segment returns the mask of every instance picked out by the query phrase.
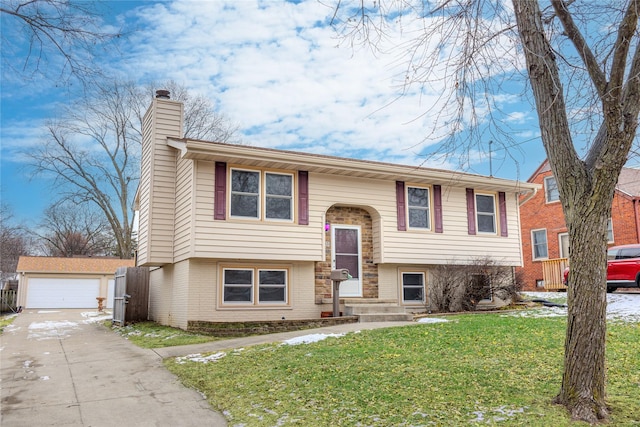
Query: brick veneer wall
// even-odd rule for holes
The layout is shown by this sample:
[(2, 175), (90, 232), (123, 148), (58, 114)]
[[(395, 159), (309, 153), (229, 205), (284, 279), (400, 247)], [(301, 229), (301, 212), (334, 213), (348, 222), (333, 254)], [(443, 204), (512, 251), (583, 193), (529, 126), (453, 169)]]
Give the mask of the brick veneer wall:
[[(372, 219), (369, 213), (364, 209), (353, 207), (342, 207), (334, 206), (327, 211), (326, 220), (330, 227), (334, 225), (357, 225), (361, 226), (362, 272), (363, 298), (378, 298), (378, 269), (377, 265), (373, 263), (373, 242)], [(315, 268), (315, 289), (316, 301), (319, 302), (324, 298), (332, 298), (332, 284), (330, 278), (331, 267), (332, 263), (331, 254), (331, 243), (332, 233), (330, 228), (325, 233), (325, 261), (316, 263)]]
[[(536, 280), (543, 280), (541, 260), (533, 261), (533, 254), (531, 234), (531, 230), (543, 229), (547, 230), (548, 259), (560, 258), (559, 234), (568, 232), (560, 202), (546, 203), (546, 198), (544, 184), (544, 178), (552, 175), (552, 171), (542, 169), (530, 182), (538, 183), (543, 186), (533, 198), (525, 203), (520, 208), (522, 241), (523, 259), (523, 267), (518, 269), (523, 274), (524, 290), (541, 290), (536, 287)], [(639, 242), (637, 233), (635, 207), (633, 201), (616, 191), (612, 206), (612, 221), (614, 241), (610, 246), (617, 245), (635, 243)]]

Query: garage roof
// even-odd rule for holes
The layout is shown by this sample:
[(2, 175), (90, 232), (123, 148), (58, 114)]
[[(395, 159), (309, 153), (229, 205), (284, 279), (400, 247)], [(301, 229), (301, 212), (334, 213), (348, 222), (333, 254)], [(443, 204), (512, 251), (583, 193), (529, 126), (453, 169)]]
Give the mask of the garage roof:
[(30, 273), (34, 272), (43, 273), (86, 273), (113, 274), (120, 267), (135, 267), (135, 259), (126, 259), (99, 257), (67, 258), (61, 257), (20, 256), (16, 270), (18, 273)]

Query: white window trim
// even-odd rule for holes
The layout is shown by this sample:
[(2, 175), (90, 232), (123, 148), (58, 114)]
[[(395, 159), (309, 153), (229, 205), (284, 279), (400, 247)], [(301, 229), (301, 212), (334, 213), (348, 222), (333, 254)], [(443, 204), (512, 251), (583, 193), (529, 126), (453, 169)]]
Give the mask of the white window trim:
[(547, 204), (552, 203), (556, 203), (560, 201), (559, 198), (559, 192), (558, 195), (558, 199), (556, 200), (549, 200), (548, 195), (549, 195), (547, 183), (548, 180), (553, 179), (556, 183), (556, 190), (557, 188), (557, 181), (554, 176), (551, 175), (544, 178), (544, 185), (545, 201)]
[(615, 235), (614, 230), (612, 218), (609, 218), (607, 224), (607, 236), (608, 238), (609, 223), (611, 224), (611, 234), (612, 238), (611, 240), (607, 239), (609, 244), (614, 243), (615, 239)]
[[(228, 193), (227, 207), (230, 219), (239, 220), (288, 223), (294, 223), (296, 214), (296, 204), (297, 188), (296, 177), (294, 173), (282, 171), (265, 169), (266, 170), (229, 166)], [(233, 183), (233, 171), (251, 172), (258, 173), (259, 177), (258, 202), (258, 217), (232, 215), (232, 199), (234, 193), (232, 189)], [(267, 197), (266, 190), (266, 174), (281, 175), (286, 175), (291, 177), (291, 196), (287, 198), (290, 200), (290, 219), (267, 218), (266, 213), (266, 201)], [(282, 197), (280, 196), (270, 196), (273, 197)]]
[[(293, 173), (286, 173), (268, 170), (264, 170), (262, 173), (262, 180), (264, 183), (263, 188), (260, 189), (263, 193), (262, 200), (263, 216), (266, 221), (287, 222), (293, 222), (294, 218), (295, 177)], [(268, 195), (266, 191), (266, 178), (267, 174), (287, 176), (291, 176), (291, 196)], [(290, 202), (290, 213), (289, 211), (290, 219), (272, 218), (267, 217), (267, 205), (266, 201), (268, 196), (275, 198), (288, 199)]]
[[(497, 199), (496, 194), (488, 193), (481, 193), (476, 192), (474, 195), (475, 212), (476, 228), (478, 234), (491, 235), (498, 235), (498, 221), (497, 214), (498, 216), (497, 207)], [(494, 231), (491, 232), (487, 231), (481, 231), (479, 225), (478, 219), (480, 215), (489, 216), (485, 213), (480, 213), (478, 209), (477, 196), (487, 196), (493, 198), (493, 215), (492, 213)]]
[[(426, 271), (408, 270), (402, 270), (399, 272), (400, 276), (400, 288), (402, 304), (405, 305), (424, 305), (427, 300), (427, 275)], [(422, 291), (422, 301), (408, 300), (404, 299), (404, 274), (417, 274), (422, 275), (423, 279)], [(410, 286), (413, 288), (417, 288), (417, 286)]]
[(562, 237), (566, 235), (568, 239), (568, 232), (558, 233), (558, 242), (559, 252), (560, 258), (569, 258), (569, 256), (570, 255), (566, 254), (561, 253), (563, 252)]
[[(267, 265), (252, 265), (248, 266), (242, 265), (220, 265), (219, 308), (248, 308), (253, 309), (276, 308), (290, 308), (290, 286), (291, 268), (280, 265), (275, 266)], [(252, 270), (252, 294), (251, 301), (224, 301), (224, 295), (225, 284), (224, 281), (224, 272), (228, 270)], [(259, 296), (260, 285), (259, 280), (259, 271), (285, 271), (284, 302), (259, 302)]]
[(491, 282), (491, 278), (489, 275), (485, 274), (475, 273), (476, 274), (471, 274), (472, 278), (474, 276), (481, 276), (488, 277), (489, 283), (489, 291), (490, 297), (488, 298), (484, 298), (479, 301), (479, 303), (489, 303), (494, 301), (494, 297), (493, 286)]
[[(548, 260), (549, 258), (549, 253), (548, 234), (546, 228), (541, 228), (543, 229), (532, 229), (530, 232), (531, 244), (532, 256), (532, 260), (537, 261), (544, 260)], [(545, 257), (537, 257), (536, 259), (535, 252), (535, 247), (534, 232), (538, 232), (536, 231), (544, 231), (547, 256)]]
[[(405, 189), (406, 207), (406, 222), (408, 229), (414, 230), (431, 231), (432, 229), (433, 216), (432, 207), (432, 191), (431, 187), (427, 186), (423, 186), (407, 184)], [(423, 189), (427, 191), (427, 201), (428, 205), (426, 208), (420, 207), (413, 207), (415, 209), (426, 210), (428, 213), (428, 227), (412, 227), (410, 223), (410, 217), (409, 212), (412, 207), (409, 205), (409, 188)]]

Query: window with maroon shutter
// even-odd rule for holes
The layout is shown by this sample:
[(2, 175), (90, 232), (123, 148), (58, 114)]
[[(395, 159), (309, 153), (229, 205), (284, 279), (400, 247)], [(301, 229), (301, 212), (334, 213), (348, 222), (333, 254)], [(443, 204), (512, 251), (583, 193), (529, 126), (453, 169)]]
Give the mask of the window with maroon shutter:
[(499, 192), (498, 195), (499, 214), (500, 220), (500, 235), (503, 237), (508, 237), (507, 217), (506, 204), (506, 196), (505, 192)]
[(405, 183), (402, 181), (396, 181), (396, 193), (397, 215), (397, 227), (398, 231), (406, 231), (406, 214), (405, 191)]
[(226, 220), (226, 184), (227, 164), (224, 162), (215, 162), (215, 180), (214, 203), (214, 220)]
[(475, 199), (474, 190), (470, 188), (467, 188), (466, 191), (467, 211), (468, 225), (468, 235), (476, 235), (476, 229), (475, 206)]
[(438, 233), (443, 233), (443, 217), (442, 206), (441, 185), (433, 185), (434, 208), (434, 212), (435, 232)]
[(309, 225), (309, 199), (308, 188), (309, 180), (307, 171), (298, 171), (298, 210), (299, 208), (298, 217), (298, 221), (299, 225)]

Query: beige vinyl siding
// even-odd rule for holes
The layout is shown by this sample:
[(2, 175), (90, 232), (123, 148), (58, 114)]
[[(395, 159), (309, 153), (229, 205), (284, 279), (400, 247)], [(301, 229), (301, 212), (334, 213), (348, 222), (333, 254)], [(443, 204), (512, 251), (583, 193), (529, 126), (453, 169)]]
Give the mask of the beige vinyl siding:
[[(173, 261), (175, 198), (177, 152), (166, 144), (166, 137), (182, 137), (182, 104), (170, 100), (154, 99), (152, 107), (145, 117), (145, 122), (152, 125), (144, 128), (148, 132), (154, 132), (150, 135), (143, 135), (143, 160), (141, 180), (140, 214), (141, 228), (147, 232), (141, 237), (142, 252), (139, 256), (139, 265), (161, 265)], [(146, 192), (147, 184), (152, 189), (147, 197)], [(142, 228), (142, 222), (147, 226)]]
[(192, 190), (193, 186), (194, 162), (181, 159), (177, 161), (177, 172), (176, 195), (175, 230), (174, 259), (176, 262), (187, 258), (191, 255), (192, 233), (192, 229), (191, 224), (192, 220), (194, 192)]
[[(507, 213), (509, 237), (481, 234), (469, 235), (467, 227), (467, 213), (465, 188), (443, 187), (442, 198), (444, 233), (419, 230), (397, 231), (395, 181), (355, 178), (346, 179), (330, 175), (314, 173), (309, 173), (309, 226), (302, 226), (292, 223), (230, 219), (219, 221), (213, 220), (214, 198), (214, 162), (198, 161), (196, 172), (196, 185), (194, 249), (194, 256), (199, 257), (298, 261), (302, 260), (319, 261), (323, 258), (324, 232), (324, 217), (327, 210), (334, 205), (362, 207), (371, 214), (373, 222), (374, 262), (379, 263), (437, 264), (452, 261), (467, 262), (479, 257), (490, 256), (499, 263), (507, 265), (520, 265), (521, 259), (519, 227), (517, 213), (517, 199), (515, 194), (507, 193)], [(496, 204), (496, 222), (500, 220)]]
[(387, 223), (396, 226), (396, 217), (395, 181), (388, 181), (360, 178), (352, 178), (346, 179), (338, 176), (310, 173), (309, 180), (309, 211), (310, 220), (320, 220), (320, 227), (324, 230), (324, 215), (330, 207), (335, 205), (360, 207), (368, 211), (372, 218), (372, 227), (374, 255), (374, 263), (382, 262), (386, 248), (384, 247), (386, 238), (383, 234), (383, 230)]
[[(214, 220), (214, 162), (198, 161), (196, 169), (195, 204), (194, 256), (209, 258), (227, 258), (244, 260), (252, 259), (298, 261), (302, 260), (313, 261), (322, 259), (322, 222), (320, 216), (312, 218), (308, 226), (299, 225), (295, 222), (289, 222), (229, 219), (229, 213), (227, 208), (227, 220)], [(295, 199), (293, 205), (298, 205)]]
[(153, 118), (152, 109), (148, 109), (143, 119), (143, 129), (145, 130), (142, 140), (141, 171), (137, 198), (139, 228), (138, 232), (137, 255), (137, 261), (139, 265), (143, 265), (147, 263), (148, 257), (148, 246), (149, 214), (151, 183), (151, 164), (153, 135), (149, 130), (153, 125)]
[(160, 268), (151, 267), (149, 278), (149, 319), (164, 325), (168, 325), (172, 326), (171, 321), (171, 301), (173, 281), (173, 265), (168, 265)]
[[(399, 278), (399, 266), (396, 264), (378, 264), (378, 280), (379, 286), (378, 290), (380, 299), (388, 299), (398, 301), (402, 301)], [(421, 269), (425, 269), (426, 266), (422, 266)], [(415, 268), (416, 271), (419, 268)]]
[[(199, 260), (191, 259), (189, 263), (189, 274), (191, 291), (189, 320), (197, 320), (215, 322), (240, 322), (249, 320), (256, 321), (264, 320), (299, 319), (320, 318), (321, 305), (315, 304), (314, 283), (315, 273), (313, 262), (298, 262), (288, 264), (289, 272), (289, 280), (288, 287), (290, 304), (285, 307), (262, 308), (258, 307), (246, 307), (220, 308), (218, 304), (221, 270), (221, 266), (230, 262), (222, 260)], [(234, 267), (245, 265), (249, 268), (256, 265), (269, 266), (262, 258), (239, 263), (233, 262)], [(273, 265), (283, 266), (282, 262)]]
[(190, 312), (190, 289), (191, 285), (189, 280), (190, 278), (190, 261), (182, 261), (174, 264), (173, 275), (173, 284), (171, 298), (171, 310), (169, 314), (170, 325), (176, 327), (183, 329), (187, 328)]
[[(516, 266), (521, 264), (520, 234), (517, 213), (517, 199), (515, 194), (506, 193), (508, 229), (508, 237), (500, 237), (499, 232), (499, 212), (496, 204), (496, 220), (498, 224), (498, 233), (490, 235), (479, 233), (475, 235), (468, 235), (466, 197), (465, 188), (444, 187), (442, 198), (443, 220), (443, 233), (423, 232), (411, 230), (407, 231), (398, 231), (395, 223), (385, 222), (384, 249), (383, 263), (438, 264), (453, 262), (468, 263), (474, 259), (489, 256), (499, 264)], [(477, 187), (476, 192), (482, 191)]]

